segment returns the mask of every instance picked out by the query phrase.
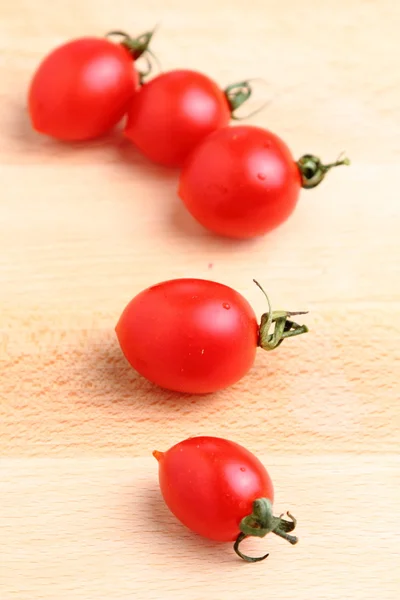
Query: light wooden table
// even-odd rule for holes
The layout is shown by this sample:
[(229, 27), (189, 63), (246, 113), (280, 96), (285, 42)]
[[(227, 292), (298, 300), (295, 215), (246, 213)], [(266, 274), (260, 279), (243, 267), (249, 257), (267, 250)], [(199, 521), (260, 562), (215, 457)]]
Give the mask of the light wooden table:
[[(400, 65), (399, 56), (400, 3), (346, 0), (319, 1), (225, 0), (197, 2), (178, 0), (51, 1), (2, 0), (0, 11), (0, 171), (1, 175), (0, 232), (0, 600), (179, 600), (279, 598), (283, 600), (396, 600), (400, 597), (399, 352), (400, 315), (399, 254)], [(247, 77), (265, 78), (258, 100), (271, 99), (268, 108), (251, 121), (279, 133), (298, 156), (311, 150), (329, 161), (345, 150), (354, 163), (331, 174), (319, 189), (303, 193), (296, 212), (285, 226), (261, 240), (240, 244), (213, 238), (190, 220), (176, 199), (176, 174), (150, 165), (117, 136), (79, 147), (56, 144), (31, 132), (25, 112), (26, 89), (33, 69), (48, 50), (67, 38), (121, 28), (138, 33), (158, 22), (162, 24), (153, 45), (165, 68), (188, 67), (207, 72), (223, 85)], [(125, 303), (141, 289), (162, 279), (194, 275), (221, 281), (241, 291), (261, 314), (265, 305), (251, 278), (262, 280), (276, 306), (309, 310), (310, 335), (289, 341), (272, 355), (260, 352), (255, 367), (241, 383), (210, 398), (183, 397), (154, 388), (130, 371), (118, 348), (113, 328)], [(169, 514), (159, 497), (156, 464), (150, 453), (195, 434), (221, 435), (243, 443), (264, 459), (276, 484), (276, 511), (289, 508), (299, 517), (300, 544), (293, 548), (276, 539), (247, 542), (246, 551), (272, 550), (269, 560), (254, 566), (239, 562), (228, 546), (205, 541), (185, 530)]]

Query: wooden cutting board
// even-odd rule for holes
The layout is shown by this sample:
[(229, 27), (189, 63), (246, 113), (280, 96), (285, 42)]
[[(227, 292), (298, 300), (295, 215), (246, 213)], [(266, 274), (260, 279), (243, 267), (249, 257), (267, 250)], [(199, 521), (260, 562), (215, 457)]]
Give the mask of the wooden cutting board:
[[(400, 4), (349, 0), (277, 3), (269, 0), (202, 2), (148, 0), (141, 4), (130, 1), (4, 1), (0, 8), (0, 170), (1, 176), (0, 229), (0, 600), (207, 599), (397, 600), (400, 595), (398, 532), (400, 526), (399, 449), (399, 351), (400, 322), (399, 245), (400, 73), (399, 48)], [(176, 197), (177, 173), (149, 164), (118, 133), (85, 145), (63, 145), (32, 133), (26, 113), (26, 92), (32, 72), (47, 51), (71, 37), (102, 34), (115, 27), (138, 33), (160, 23), (153, 47), (165, 70), (178, 67), (205, 71), (223, 86), (247, 77), (260, 78), (249, 111), (268, 100), (269, 105), (250, 122), (282, 135), (296, 157), (310, 151), (331, 162), (344, 149), (353, 166), (335, 170), (318, 189), (302, 192), (296, 212), (286, 224), (263, 239), (239, 243), (213, 237), (191, 220)], [(123, 307), (138, 291), (160, 280), (186, 276), (209, 278), (236, 287), (261, 315), (266, 304), (252, 281), (255, 276), (267, 289), (275, 307), (308, 311), (309, 335), (287, 341), (275, 354), (259, 353), (254, 369), (238, 385), (209, 397), (189, 397), (160, 390), (138, 377), (122, 358), (113, 329)], [(275, 482), (277, 512), (290, 509), (298, 516), (300, 544), (291, 548), (276, 538), (247, 542), (246, 552), (271, 551), (268, 561), (255, 565), (241, 564), (228, 545), (207, 542), (187, 531), (170, 516), (159, 495), (153, 448), (162, 450), (190, 435), (219, 435), (240, 442), (262, 457)]]

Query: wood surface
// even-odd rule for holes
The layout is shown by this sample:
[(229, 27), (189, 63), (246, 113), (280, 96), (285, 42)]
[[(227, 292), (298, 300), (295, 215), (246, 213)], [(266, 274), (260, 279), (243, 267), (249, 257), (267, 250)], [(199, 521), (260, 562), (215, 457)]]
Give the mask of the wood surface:
[[(400, 597), (399, 354), (400, 321), (399, 246), (400, 73), (399, 46), (400, 4), (387, 0), (322, 0), (274, 2), (270, 0), (167, 1), (95, 0), (54, 1), (3, 0), (0, 5), (0, 592), (1, 600), (205, 599), (396, 600)], [(47, 51), (69, 38), (119, 28), (138, 33), (160, 23), (153, 47), (165, 68), (185, 67), (204, 71), (224, 85), (247, 77), (262, 78), (250, 110), (268, 99), (268, 107), (250, 121), (282, 135), (296, 157), (310, 151), (331, 162), (344, 149), (353, 166), (333, 171), (318, 189), (302, 192), (296, 212), (286, 224), (265, 238), (240, 243), (213, 237), (190, 219), (176, 197), (177, 173), (150, 164), (116, 133), (87, 145), (62, 145), (31, 132), (26, 112), (26, 92), (32, 72)], [(309, 334), (287, 342), (272, 354), (259, 352), (254, 369), (236, 386), (212, 396), (191, 397), (160, 390), (138, 377), (122, 358), (113, 329), (123, 307), (138, 292), (152, 283), (180, 276), (198, 276), (226, 283), (243, 293), (260, 315), (265, 309), (264, 299), (252, 282), (254, 276), (266, 287), (276, 308), (308, 311)], [(158, 493), (157, 468), (151, 452), (197, 434), (220, 435), (242, 443), (263, 459), (276, 485), (276, 512), (290, 509), (298, 518), (300, 543), (294, 548), (277, 539), (247, 542), (246, 552), (272, 551), (268, 561), (255, 565), (241, 564), (228, 545), (207, 542), (185, 530), (169, 514)]]

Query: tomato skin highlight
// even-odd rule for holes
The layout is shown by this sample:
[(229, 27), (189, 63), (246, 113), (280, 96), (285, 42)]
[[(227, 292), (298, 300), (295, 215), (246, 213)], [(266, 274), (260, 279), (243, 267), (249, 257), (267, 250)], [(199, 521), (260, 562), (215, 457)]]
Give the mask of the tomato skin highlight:
[(209, 539), (220, 541), (234, 541), (239, 533), (239, 525), (242, 519), (252, 512), (253, 501), (259, 498), (268, 498), (272, 504), (274, 495), (272, 482), (264, 466), (252, 453), (238, 444), (221, 438), (204, 436), (191, 438), (179, 443), (163, 453), (157, 453), (156, 457), (159, 462), (159, 478), (162, 495), (170, 511), (189, 529)]
[(125, 308), (116, 327), (117, 336), (124, 355), (135, 370), (155, 384), (171, 390), (190, 393), (209, 393), (227, 387), (242, 378), (248, 371), (254, 362), (258, 341), (258, 325), (254, 311), (244, 297), (230, 287), (215, 282), (199, 279), (178, 279), (164, 282), (142, 291)]
[(181, 166), (187, 157), (200, 141), (217, 129), (228, 125), (231, 117), (231, 110), (226, 96), (216, 83), (206, 76), (198, 72), (186, 70), (175, 70), (161, 74), (142, 86), (130, 104), (125, 134), (148, 159), (163, 165), (173, 167)]
[(297, 203), (302, 182), (300, 171), (287, 146), (279, 137), (264, 129), (252, 126), (239, 126), (219, 129), (206, 138), (192, 153), (182, 169), (179, 185), (179, 195), (194, 218), (205, 227), (218, 234), (234, 238), (249, 238), (262, 235), (282, 224), (293, 211)]
[(123, 117), (138, 85), (139, 80), (132, 56), (127, 49), (106, 39), (90, 37), (73, 40), (58, 47), (44, 58), (34, 75), (30, 86), (28, 99), (29, 111), (33, 127), (39, 132), (63, 141), (77, 141), (88, 140), (103, 135), (115, 126)]

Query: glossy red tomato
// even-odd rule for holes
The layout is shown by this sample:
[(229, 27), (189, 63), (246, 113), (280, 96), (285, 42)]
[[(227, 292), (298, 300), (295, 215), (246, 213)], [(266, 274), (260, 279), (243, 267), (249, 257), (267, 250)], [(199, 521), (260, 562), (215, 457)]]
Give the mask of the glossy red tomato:
[(319, 184), (331, 167), (341, 164), (348, 164), (348, 160), (344, 159), (328, 165), (323, 165), (319, 159), (311, 155), (305, 155), (296, 163), (285, 143), (277, 136), (266, 130), (251, 125), (218, 129), (199, 144), (183, 167), (180, 178), (179, 195), (192, 215), (205, 227), (221, 235), (236, 238), (249, 238), (261, 235), (273, 229), (285, 221), (295, 208), (301, 187), (311, 188)]
[[(188, 70), (175, 70), (161, 74), (142, 87), (132, 100), (128, 114), (128, 119), (125, 130), (126, 135), (146, 157), (155, 162), (168, 166), (181, 166), (186, 158), (199, 142), (216, 129), (228, 125), (232, 113), (251, 92), (247, 82), (238, 85), (236, 94), (232, 94), (234, 85), (224, 91), (208, 77), (200, 73)], [(243, 97), (243, 84), (246, 93)]]
[[(153, 383), (171, 390), (192, 393), (208, 393), (224, 388), (236, 382), (246, 374), (254, 362), (257, 345), (269, 350), (278, 346), (284, 338), (307, 331), (307, 327), (298, 325), (287, 318), (295, 313), (270, 312), (262, 317), (260, 330), (253, 310), (244, 297), (229, 287), (215, 282), (197, 279), (178, 279), (164, 282), (146, 289), (135, 297), (124, 310), (116, 327), (116, 331), (122, 351), (134, 369)], [(271, 334), (271, 326), (276, 328)]]
[(70, 141), (86, 140), (100, 136), (115, 126), (123, 117), (138, 85), (138, 76), (131, 53), (124, 45), (111, 42), (107, 39), (88, 37), (71, 41), (53, 50), (41, 63), (32, 80), (29, 92), (29, 110), (33, 127), (39, 132), (61, 140)]
[(290, 521), (273, 517), (272, 506), (274, 495), (272, 482), (264, 466), (253, 454), (238, 444), (218, 437), (194, 437), (177, 444), (164, 453), (156, 451), (153, 453), (159, 463), (159, 478), (161, 491), (167, 505), (173, 514), (189, 529), (209, 539), (220, 541), (236, 541), (235, 549), (242, 558), (251, 561), (263, 559), (265, 556), (255, 559), (242, 555), (238, 548), (241, 541), (247, 536), (254, 535), (261, 537), (272, 531), (294, 544), (298, 539), (287, 534), (295, 528), (296, 521), (292, 516)]

